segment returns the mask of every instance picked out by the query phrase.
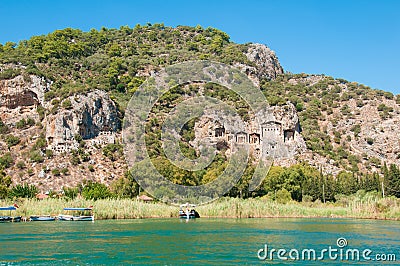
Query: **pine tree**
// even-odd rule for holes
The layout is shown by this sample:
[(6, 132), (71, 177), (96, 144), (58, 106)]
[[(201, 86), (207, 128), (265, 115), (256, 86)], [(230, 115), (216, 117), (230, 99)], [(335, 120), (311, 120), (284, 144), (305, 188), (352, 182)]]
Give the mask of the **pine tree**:
[(395, 164), (391, 164), (388, 170), (387, 175), (385, 178), (385, 187), (387, 192), (386, 192), (388, 196), (395, 196), (399, 198), (400, 198), (400, 170)]

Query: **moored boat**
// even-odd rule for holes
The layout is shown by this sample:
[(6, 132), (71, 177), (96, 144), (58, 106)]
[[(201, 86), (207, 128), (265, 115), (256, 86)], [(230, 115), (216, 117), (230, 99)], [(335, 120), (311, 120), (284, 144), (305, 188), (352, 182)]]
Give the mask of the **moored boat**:
[(49, 215), (32, 215), (29, 220), (32, 221), (55, 221), (56, 218)]
[(199, 213), (195, 210), (196, 205), (187, 203), (185, 204), (180, 205), (179, 216), (179, 218), (184, 219), (191, 219), (200, 218), (200, 217)]
[(11, 216), (11, 211), (15, 211), (18, 207), (15, 203), (14, 206), (2, 207), (0, 207), (0, 211), (10, 211), (10, 215), (8, 216), (0, 216), (0, 222), (20, 222), (21, 220), (21, 216)]
[(60, 214), (57, 218), (61, 221), (94, 221), (93, 208), (91, 207), (88, 208), (64, 208), (64, 211), (69, 212), (75, 212), (76, 214), (77, 215), (65, 214)]

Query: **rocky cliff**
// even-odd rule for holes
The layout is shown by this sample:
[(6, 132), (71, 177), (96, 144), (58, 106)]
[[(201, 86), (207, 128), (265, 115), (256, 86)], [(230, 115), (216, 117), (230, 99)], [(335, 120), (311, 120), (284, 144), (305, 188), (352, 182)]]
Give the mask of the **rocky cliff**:
[(306, 146), (300, 131), (299, 119), (294, 106), (289, 101), (286, 105), (269, 107), (259, 111), (248, 120), (241, 123), (238, 122), (239, 118), (222, 114), (221, 112), (210, 111), (205, 111), (205, 115), (196, 122), (194, 128), (195, 134), (195, 138), (191, 143), (197, 150), (206, 140), (210, 144), (225, 143), (219, 145), (226, 146), (227, 150), (225, 152), (227, 156), (232, 152), (233, 144), (237, 143), (242, 144), (249, 144), (251, 155), (257, 159), (264, 159), (272, 157), (276, 159), (291, 159), (296, 155), (300, 154), (306, 150)]
[(273, 51), (265, 45), (261, 44), (249, 44), (245, 54), (247, 58), (253, 65), (248, 65), (241, 63), (236, 62), (234, 65), (245, 73), (251, 79), (255, 86), (259, 86), (260, 79), (264, 79), (271, 80), (275, 79), (279, 75), (284, 74), (284, 71), (274, 51)]
[(277, 57), (274, 51), (273, 51), (265, 45), (256, 43), (257, 44), (250, 44), (248, 49), (246, 53), (247, 58), (256, 65), (256, 70), (257, 68), (256, 74), (259, 79), (261, 78), (274, 79), (279, 75), (284, 73), (283, 69), (279, 62)]
[[(109, 184), (113, 180), (123, 175), (126, 168), (123, 158), (119, 155), (111, 160), (103, 155), (102, 146), (117, 143), (120, 120), (117, 113), (117, 107), (106, 92), (97, 90), (83, 94), (78, 94), (66, 98), (61, 101), (57, 98), (46, 102), (44, 94), (51, 89), (51, 82), (33, 75), (19, 75), (11, 79), (0, 81), (0, 116), (1, 120), (8, 128), (7, 135), (3, 133), (0, 139), (1, 156), (10, 151), (14, 165), (6, 169), (6, 173), (12, 177), (13, 183), (29, 183), (38, 186), (41, 191), (52, 190), (58, 191), (65, 186), (75, 186), (84, 180), (91, 180)], [(12, 136), (20, 141), (16, 144), (7, 145), (7, 136)], [(76, 153), (80, 148), (81, 152)]]
[(85, 139), (92, 139), (97, 137), (102, 134), (116, 132), (120, 127), (120, 122), (117, 113), (116, 106), (107, 93), (103, 91), (95, 90), (95, 91), (82, 95), (71, 96), (64, 100), (69, 102), (68, 109), (62, 109), (55, 114), (51, 114), (46, 117), (46, 138), (50, 149), (59, 152), (69, 151), (78, 147), (74, 136), (79, 136)]
[(14, 78), (6, 80), (0, 80), (0, 117), (5, 123), (13, 125), (22, 118), (30, 117), (38, 119), (38, 115), (35, 108), (40, 105), (45, 106), (49, 105), (44, 101), (44, 94), (50, 89), (51, 83), (43, 78), (38, 77), (34, 75), (19, 75)]

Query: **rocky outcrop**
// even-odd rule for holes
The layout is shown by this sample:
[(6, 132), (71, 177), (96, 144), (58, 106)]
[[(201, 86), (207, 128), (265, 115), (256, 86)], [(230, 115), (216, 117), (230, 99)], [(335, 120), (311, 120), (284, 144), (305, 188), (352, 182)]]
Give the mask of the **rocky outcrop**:
[(262, 44), (249, 44), (248, 48), (245, 54), (248, 60), (253, 63), (253, 66), (247, 64), (239, 63), (235, 63), (234, 66), (244, 72), (257, 88), (260, 84), (260, 79), (266, 78), (268, 80), (273, 80), (279, 75), (284, 73), (284, 71), (278, 60), (278, 59), (274, 51)]
[(306, 150), (306, 145), (303, 138), (300, 133), (299, 119), (295, 107), (289, 101), (286, 105), (282, 106), (267, 107), (259, 111), (246, 122), (239, 123), (237, 117), (222, 115), (218, 112), (207, 112), (195, 125), (195, 139), (190, 143), (197, 149), (204, 140), (212, 144), (226, 143), (228, 156), (232, 152), (233, 144), (250, 144), (250, 151), (255, 158), (260, 159), (269, 157), (280, 158), (290, 158)]
[(0, 107), (3, 106), (9, 109), (14, 109), (18, 107), (32, 106), (40, 104), (43, 105), (45, 104), (44, 97), (44, 93), (50, 89), (51, 83), (47, 81), (43, 78), (33, 75), (27, 76), (25, 78), (21, 75), (20, 75), (12, 79), (6, 80), (0, 80), (0, 91), (1, 95), (0, 100)]
[(116, 107), (114, 103), (109, 97), (107, 93), (103, 91), (96, 90), (85, 95), (77, 95), (69, 97), (65, 101), (71, 101), (71, 109), (68, 110), (64, 109), (53, 115), (46, 116), (46, 138), (50, 148), (57, 152), (69, 151), (78, 145), (75, 139), (76, 134), (80, 136), (84, 139), (91, 139), (96, 137), (105, 132), (116, 132), (120, 126), (120, 122), (117, 113)]
[(254, 43), (256, 44), (250, 44), (246, 53), (245, 54), (249, 61), (253, 62), (256, 66), (256, 74), (259, 79), (261, 78), (274, 79), (280, 74), (284, 73), (283, 69), (279, 62), (275, 52), (266, 46), (262, 44)]

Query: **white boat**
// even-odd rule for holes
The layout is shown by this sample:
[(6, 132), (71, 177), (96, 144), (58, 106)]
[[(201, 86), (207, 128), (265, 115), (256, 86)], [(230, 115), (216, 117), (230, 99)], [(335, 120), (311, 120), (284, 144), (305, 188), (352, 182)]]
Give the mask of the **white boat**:
[(61, 214), (58, 216), (58, 220), (63, 221), (94, 221), (93, 208), (91, 207), (87, 208), (64, 208), (64, 211), (69, 212), (74, 212), (77, 214)]
[(13, 211), (17, 209), (18, 207), (15, 203), (14, 206), (2, 207), (0, 207), (0, 211), (10, 211), (10, 215), (8, 216), (0, 216), (0, 222), (20, 222), (21, 220), (21, 216), (11, 216), (11, 211)]
[(187, 203), (185, 204), (180, 205), (179, 216), (179, 218), (184, 219), (191, 219), (200, 218), (200, 217), (199, 213), (195, 210), (196, 205)]

